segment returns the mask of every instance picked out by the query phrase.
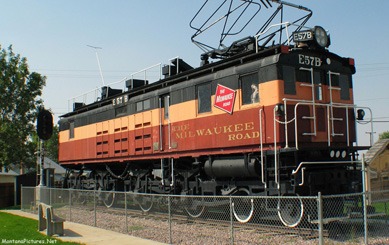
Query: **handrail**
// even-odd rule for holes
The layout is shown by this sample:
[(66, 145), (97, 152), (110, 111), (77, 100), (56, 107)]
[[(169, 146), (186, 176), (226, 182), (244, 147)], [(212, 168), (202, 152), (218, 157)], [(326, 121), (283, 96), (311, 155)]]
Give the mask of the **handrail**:
[(307, 117), (307, 119), (313, 119), (313, 124), (314, 130), (313, 128), (313, 133), (308, 133), (305, 135), (311, 135), (315, 136), (317, 135), (316, 120), (316, 103), (315, 92), (314, 73), (313, 68), (308, 68), (300, 67), (299, 70), (302, 70), (309, 71), (311, 76), (311, 84), (307, 85), (303, 83), (299, 86), (309, 86), (311, 87), (312, 101), (312, 117)]
[[(69, 99), (68, 100), (68, 112), (70, 112), (72, 103), (75, 103), (78, 99), (82, 98), (81, 101), (82, 103), (87, 104), (91, 99), (90, 103), (96, 102), (99, 97), (101, 93), (101, 88), (96, 88), (84, 93), (77, 96), (72, 97)], [(104, 86), (108, 86), (120, 83), (127, 80), (127, 77), (125, 77), (120, 80), (106, 85)], [(92, 98), (90, 98), (91, 95), (89, 94), (92, 94)]]
[[(325, 107), (330, 107), (345, 108), (347, 112), (346, 115), (348, 115), (348, 109), (352, 108), (356, 108), (356, 105), (350, 104), (331, 104), (333, 105), (320, 103), (315, 103), (315, 105), (319, 105)], [(298, 148), (298, 120), (296, 120), (295, 127), (295, 146), (297, 150)], [(295, 118), (297, 115), (297, 107), (301, 105), (311, 105), (310, 103), (304, 102), (299, 102), (295, 105), (294, 112)], [(328, 117), (327, 117), (328, 122), (327, 122), (329, 125), (330, 121), (329, 123), (330, 118)], [(328, 138), (328, 143), (330, 146), (330, 138)], [(348, 122), (345, 123), (347, 123), (346, 127), (348, 128), (349, 127)], [(347, 133), (347, 137), (349, 138), (349, 136)], [(348, 116), (345, 117), (348, 119)], [(328, 109), (327, 110), (328, 112)], [(348, 133), (348, 130), (347, 131)]]
[(274, 159), (275, 177), (275, 182), (277, 185), (277, 189), (280, 189), (280, 186), (278, 178), (278, 166), (277, 149), (277, 143), (276, 136), (277, 138), (276, 121), (276, 107), (274, 107), (273, 110), (273, 124), (274, 130), (273, 134), (274, 148)]
[[(256, 53), (260, 52), (259, 51), (259, 47), (258, 43), (259, 41), (259, 37), (268, 32), (272, 29), (281, 26), (285, 26), (285, 31), (287, 38), (286, 42), (289, 47), (292, 42), (294, 40), (292, 40), (290, 35), (289, 34), (288, 26), (296, 26), (301, 29), (302, 28), (312, 29), (309, 27), (293, 23), (286, 21), (288, 22), (283, 22), (275, 24), (269, 26), (263, 31), (258, 33), (254, 36), (256, 44)], [(274, 34), (273, 37), (277, 34), (272, 33)], [(270, 36), (272, 34), (271, 32)], [(267, 37), (266, 35), (265, 37)]]
[[(133, 79), (138, 76), (139, 78), (139, 74), (143, 74), (143, 75), (142, 79), (147, 80), (151, 83), (155, 82), (162, 79), (162, 63), (158, 63), (156, 64), (148, 67), (130, 74), (129, 76), (132, 80)], [(101, 93), (101, 88), (98, 87), (82, 94), (73, 97), (69, 99), (68, 100), (68, 112), (72, 111), (71, 110), (72, 103), (74, 103), (81, 100), (81, 102), (85, 104), (90, 103), (97, 102)], [(129, 77), (125, 77), (121, 79), (121, 80), (104, 85), (105, 86), (110, 86), (119, 84), (125, 82), (128, 78)], [(150, 80), (151, 75), (147, 75), (154, 69), (158, 69), (157, 75), (155, 76), (151, 76), (155, 79), (154, 80)], [(177, 56), (176, 57), (169, 59), (169, 62), (180, 59), (180, 58), (181, 57)], [(176, 68), (178, 73), (179, 66), (179, 62), (177, 62), (177, 66)], [(127, 89), (126, 88), (124, 83), (122, 86), (123, 90)], [(169, 66), (169, 76), (171, 73), (170, 67)]]
[(292, 25), (291, 24), (290, 22), (281, 22), (283, 23), (274, 24), (270, 26), (266, 29), (263, 31), (259, 33), (254, 36), (256, 43), (256, 53), (260, 52), (259, 51), (258, 45), (259, 37), (267, 32), (271, 29), (280, 26), (285, 25), (285, 30), (288, 38), (287, 42), (289, 47), (290, 43), (288, 31), (288, 26)]
[[(313, 105), (312, 101), (308, 100), (302, 100), (283, 98), (285, 115), (283, 122), (276, 119), (275, 114), (274, 115), (274, 131), (276, 122), (285, 125), (285, 133), (287, 134), (287, 125), (295, 121), (295, 148), (297, 149), (299, 148), (298, 143), (298, 120), (296, 120), (297, 116), (297, 110), (298, 106), (303, 105)], [(360, 109), (370, 110), (371, 119), (363, 123), (371, 125), (371, 132), (373, 129), (372, 112), (370, 108), (366, 107), (361, 107), (354, 104), (334, 103), (330, 104), (320, 103), (315, 102), (314, 105), (317, 106), (322, 106), (327, 108), (327, 120), (328, 142), (328, 146), (332, 145), (331, 144), (331, 133), (330, 125), (331, 127), (330, 120), (331, 122), (330, 109), (333, 108), (342, 108), (346, 109), (346, 113), (345, 117), (347, 122), (346, 123), (346, 129), (347, 145), (351, 146), (350, 137), (349, 112), (348, 111), (350, 108), (355, 110)], [(298, 102), (295, 104), (293, 104), (294, 108), (294, 117), (288, 121), (286, 120), (288, 119), (286, 115), (287, 111), (287, 107), (288, 103), (286, 102)], [(289, 147), (289, 140), (287, 135), (285, 137), (286, 142), (284, 143), (286, 144), (285, 148)], [(363, 124), (356, 120), (355, 123)], [(275, 137), (277, 132), (274, 132)]]
[(265, 179), (264, 181), (264, 164), (263, 147), (263, 138), (262, 131), (263, 133), (262, 126), (262, 119), (263, 109), (262, 107), (259, 111), (259, 117), (260, 135), (260, 141), (261, 159), (261, 180), (264, 185), (264, 186), (266, 190), (267, 186)]
[(315, 165), (332, 164), (349, 164), (358, 163), (362, 163), (362, 161), (319, 161), (317, 162), (301, 162), (295, 170), (292, 170), (292, 175), (294, 175), (298, 173), (304, 164), (305, 165)]

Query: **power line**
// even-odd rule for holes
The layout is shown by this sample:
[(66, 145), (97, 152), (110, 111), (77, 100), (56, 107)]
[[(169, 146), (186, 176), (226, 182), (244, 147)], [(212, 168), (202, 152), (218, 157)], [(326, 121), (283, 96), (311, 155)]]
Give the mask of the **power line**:
[(364, 99), (357, 99), (354, 101), (371, 101), (380, 100), (384, 100), (389, 99), (389, 97), (384, 97), (380, 98), (376, 98)]

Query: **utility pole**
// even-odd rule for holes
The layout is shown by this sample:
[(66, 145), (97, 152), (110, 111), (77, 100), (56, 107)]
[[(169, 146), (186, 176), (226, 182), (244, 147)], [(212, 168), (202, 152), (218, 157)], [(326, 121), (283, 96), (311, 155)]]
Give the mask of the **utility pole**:
[(36, 189), (37, 193), (37, 200), (39, 200), (39, 202), (47, 202), (46, 194), (45, 196), (44, 193), (44, 186), (47, 186), (47, 183), (44, 182), (44, 168), (45, 146), (45, 141), (50, 139), (52, 135), (53, 131), (53, 117), (50, 111), (47, 110), (42, 107), (43, 108), (39, 108), (39, 110), (37, 120), (37, 133), (39, 138), (40, 144), (39, 158), (40, 174), (40, 180), (39, 184)]

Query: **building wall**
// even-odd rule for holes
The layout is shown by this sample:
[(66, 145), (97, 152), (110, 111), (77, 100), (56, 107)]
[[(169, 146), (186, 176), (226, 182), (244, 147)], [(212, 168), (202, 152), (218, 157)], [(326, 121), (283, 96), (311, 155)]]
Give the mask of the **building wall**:
[(4, 173), (0, 173), (0, 208), (3, 208), (13, 206), (16, 204), (16, 177), (14, 174), (6, 173), (2, 172)]
[(370, 181), (368, 190), (370, 191), (374, 191), (389, 190), (389, 149), (384, 150), (379, 156), (376, 157), (372, 163), (370, 163), (369, 168), (368, 166), (369, 171), (368, 175), (369, 183)]
[(13, 206), (15, 205), (15, 183), (0, 183), (0, 197), (1, 195), (0, 202), (0, 208), (3, 208)]

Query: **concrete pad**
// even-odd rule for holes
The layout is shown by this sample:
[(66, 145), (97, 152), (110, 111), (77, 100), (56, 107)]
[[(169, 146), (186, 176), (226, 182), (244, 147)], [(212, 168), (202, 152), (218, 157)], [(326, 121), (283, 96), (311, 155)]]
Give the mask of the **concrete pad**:
[[(54, 237), (63, 241), (75, 242), (85, 244), (103, 245), (110, 244), (121, 244), (128, 245), (132, 244), (141, 245), (160, 245), (164, 243), (157, 242), (124, 234), (95, 227), (93, 227), (76, 223), (65, 221), (64, 224), (64, 236), (54, 236)], [(38, 220), (38, 215), (25, 212), (20, 210), (2, 210), (0, 211), (20, 216)], [(46, 232), (41, 232), (44, 234)]]

